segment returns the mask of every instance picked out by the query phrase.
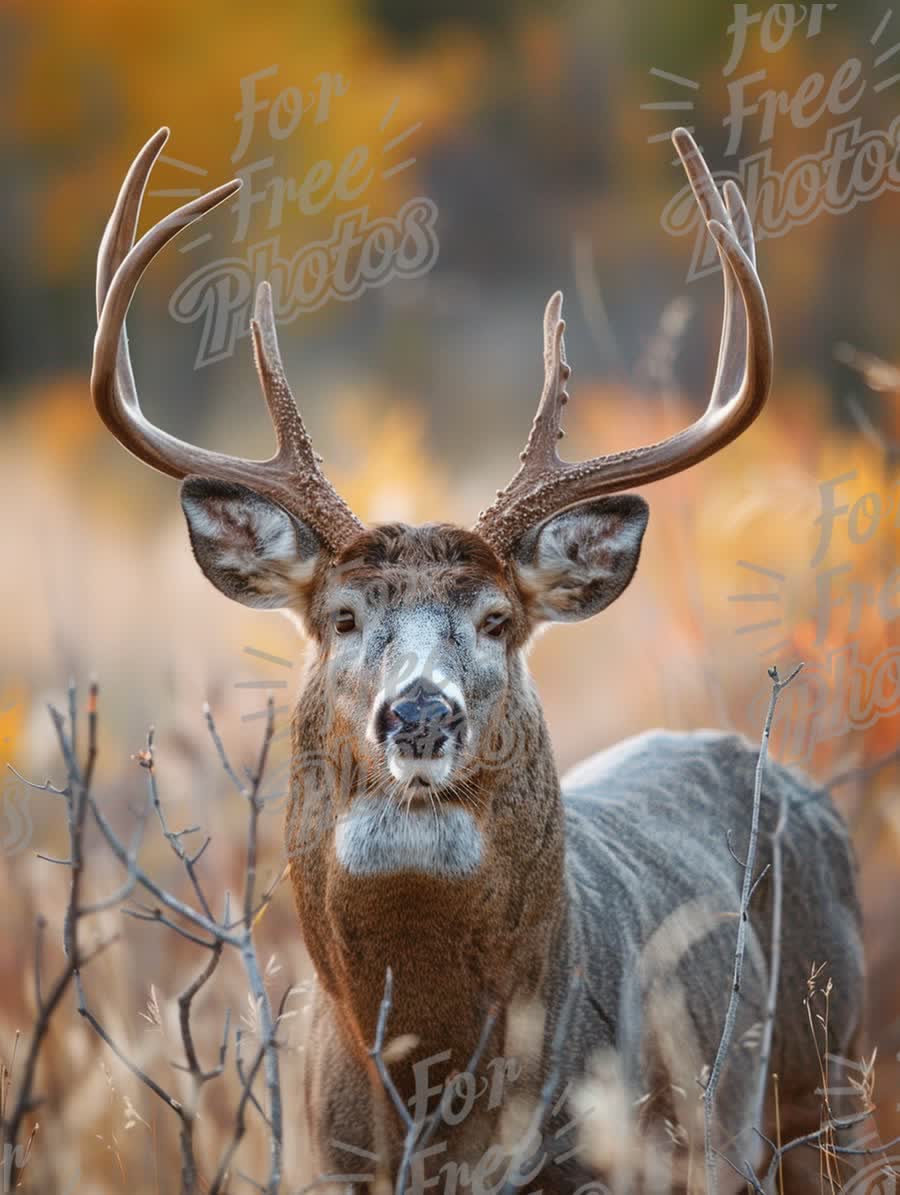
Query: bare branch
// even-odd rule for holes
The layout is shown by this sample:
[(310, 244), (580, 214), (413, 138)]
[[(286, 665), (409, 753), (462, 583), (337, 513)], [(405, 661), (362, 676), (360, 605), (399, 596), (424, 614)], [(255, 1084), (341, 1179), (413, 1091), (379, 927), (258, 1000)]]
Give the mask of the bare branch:
[(554, 1033), (551, 1045), (548, 1074), (542, 1086), (540, 1096), (529, 1126), (529, 1131), (520, 1142), (519, 1147), (514, 1153), (509, 1167), (507, 1180), (500, 1195), (511, 1195), (522, 1186), (522, 1180), (520, 1174), (522, 1163), (526, 1161), (528, 1144), (533, 1141), (539, 1144), (541, 1133), (550, 1112), (551, 1102), (561, 1079), (563, 1055), (567, 1037), (571, 1028), (574, 1013), (583, 978), (583, 970), (579, 966), (572, 975)]
[(855, 780), (862, 781), (877, 773), (893, 763), (900, 762), (900, 746), (892, 751), (886, 753), (868, 765), (851, 768), (834, 775), (827, 780), (824, 787), (829, 793)]
[[(63, 933), (67, 963), (45, 1002), (42, 998), (42, 968), (43, 922), (39, 920), (35, 948), (35, 985), (38, 1014), (16, 1103), (9, 1120), (0, 1121), (0, 1142), (15, 1146), (25, 1116), (39, 1104), (32, 1091), (37, 1061), (50, 1019), (70, 983), (75, 983), (77, 1011), (134, 1076), (179, 1117), (183, 1194), (193, 1195), (201, 1186), (192, 1140), (202, 1086), (224, 1073), (231, 1019), (227, 1013), (216, 1064), (209, 1068), (202, 1067), (193, 1034), (192, 1017), (194, 1001), (213, 977), (227, 945), (240, 954), (261, 1027), (261, 1042), (257, 1058), (247, 1073), (239, 1062), (242, 1091), (233, 1138), (221, 1162), (214, 1190), (220, 1189), (245, 1130), (245, 1113), (248, 1102), (258, 1109), (267, 1127), (270, 1149), (270, 1170), (266, 1185), (255, 1184), (268, 1195), (276, 1195), (281, 1183), (282, 1120), (276, 1034), (285, 1001), (273, 1019), (253, 940), (254, 910), (260, 791), (273, 733), (272, 702), (257, 766), (248, 791), (240, 790), (249, 800), (248, 848), (244, 889), (244, 918), (231, 927), (228, 895), (221, 924), (214, 917), (194, 869), (209, 842), (208, 837), (193, 856), (185, 850), (183, 839), (199, 829), (170, 830), (156, 784), (153, 731), (149, 731), (146, 748), (137, 759), (148, 775), (147, 794), (128, 848), (118, 837), (92, 795), (91, 783), (97, 758), (97, 685), (92, 683), (88, 701), (87, 742), (83, 767), (77, 757), (77, 697), (72, 686), (68, 695), (68, 719), (51, 706), (50, 714), (66, 766), (68, 783), (65, 789), (43, 786), (66, 799), (70, 858), (56, 861), (69, 867), (70, 883)], [(86, 916), (117, 907), (139, 887), (150, 894), (159, 904), (122, 910), (130, 916), (160, 924), (210, 952), (202, 969), (178, 996), (179, 1024), (185, 1062), (172, 1065), (190, 1076), (190, 1095), (182, 1102), (127, 1056), (88, 1005), (80, 969), (109, 942), (86, 954), (80, 948), (78, 926)], [(165, 839), (184, 867), (202, 911), (197, 910), (169, 893), (139, 866), (138, 857), (151, 808), (155, 813)], [(126, 879), (116, 891), (89, 904), (82, 899), (85, 876), (84, 837), (88, 816), (92, 815), (108, 847), (126, 870)], [(269, 1108), (268, 1116), (252, 1088), (259, 1067), (264, 1067)], [(210, 714), (208, 721), (226, 773), (234, 778)], [(277, 882), (265, 894), (262, 908), (270, 899)]]
[(704, 1142), (708, 1195), (715, 1195), (717, 1188), (717, 1157), (713, 1142), (713, 1115), (718, 1085), (733, 1037), (741, 991), (741, 985), (750, 903), (754, 885), (752, 880), (758, 841), (762, 783), (768, 751), (768, 746), (777, 700), (782, 690), (795, 678), (802, 668), (800, 663), (784, 681), (780, 680), (776, 666), (768, 670), (772, 683), (772, 691), (764, 725), (754, 784), (750, 836), (743, 879), (732, 985), (720, 1041), (704, 1093)]

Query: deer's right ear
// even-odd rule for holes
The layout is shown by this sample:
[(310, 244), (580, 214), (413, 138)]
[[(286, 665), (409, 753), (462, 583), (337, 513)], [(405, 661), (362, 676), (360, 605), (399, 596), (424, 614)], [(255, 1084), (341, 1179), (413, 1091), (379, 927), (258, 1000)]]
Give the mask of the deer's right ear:
[(207, 579), (226, 596), (248, 606), (264, 609), (273, 609), (298, 604), (312, 580), (323, 552), (322, 541), (308, 526), (271, 500), (240, 484), (200, 478), (188, 478), (181, 488), (181, 500), (188, 526), (194, 556)]

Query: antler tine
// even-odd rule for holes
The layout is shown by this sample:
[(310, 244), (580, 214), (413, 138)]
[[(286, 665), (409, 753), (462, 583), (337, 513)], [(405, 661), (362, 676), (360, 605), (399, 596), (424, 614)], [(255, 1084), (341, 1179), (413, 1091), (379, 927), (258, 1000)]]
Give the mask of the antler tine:
[[(726, 184), (724, 203), (695, 142), (685, 129), (674, 131), (673, 140), (720, 258), (724, 282), (724, 314), (717, 371), (706, 411), (690, 427), (656, 444), (575, 463), (562, 463), (549, 441), (558, 438), (565, 365), (558, 297), (552, 299), (545, 318), (545, 352), (547, 359), (544, 392), (519, 471), (491, 507), (480, 516), (475, 529), (503, 555), (508, 555), (520, 536), (532, 526), (565, 509), (597, 497), (655, 481), (690, 467), (726, 446), (755, 420), (765, 403), (771, 385), (772, 357), (771, 331), (764, 292), (755, 269), (755, 250), (750, 220), (736, 187)], [(555, 321), (557, 358), (547, 336), (547, 326)], [(551, 387), (553, 361), (559, 362), (559, 386)]]
[[(142, 413), (133, 379), (124, 321), (139, 280), (150, 261), (178, 232), (235, 192), (240, 184), (234, 181), (194, 200), (178, 209), (152, 228), (133, 246), (117, 269), (109, 285), (101, 312), (95, 339), (91, 385), (95, 405), (105, 424), (130, 451), (155, 468), (177, 478), (204, 471), (196, 466), (216, 466), (229, 459), (191, 446), (152, 425)], [(130, 190), (120, 201), (124, 209), (138, 208), (141, 198)], [(123, 190), (136, 181), (130, 175)]]
[(546, 306), (543, 325), (545, 382), (537, 412), (525, 448), (520, 457), (522, 462), (534, 466), (558, 461), (557, 442), (561, 437), (560, 430), (562, 409), (569, 397), (564, 386), (572, 372), (565, 358), (564, 334), (565, 324), (561, 317), (563, 294), (558, 290), (551, 297)]
[[(505, 490), (497, 490), (497, 500), (503, 499), (511, 492), (521, 487), (525, 479), (538, 476), (543, 472), (565, 467), (557, 452), (557, 444), (564, 434), (561, 428), (562, 407), (570, 400), (565, 385), (571, 375), (571, 369), (566, 360), (564, 338), (565, 322), (561, 317), (563, 294), (558, 290), (551, 297), (546, 306), (543, 320), (544, 360), (544, 384), (537, 411), (524, 449), (520, 454), (520, 468)], [(483, 511), (479, 517), (479, 526), (488, 513)]]
[(96, 306), (98, 321), (112, 279), (119, 266), (133, 245), (143, 196), (152, 168), (171, 133), (167, 127), (163, 127), (147, 142), (133, 162), (119, 192), (116, 203), (105, 228), (98, 253), (96, 277)]
[(740, 190), (733, 180), (729, 179), (725, 183), (723, 189), (726, 205), (732, 227), (742, 248), (753, 266), (756, 267), (756, 254), (755, 239), (749, 213)]
[[(751, 222), (739, 190), (730, 179), (724, 186), (724, 201), (701, 153), (693, 138), (685, 129), (675, 129), (672, 135), (673, 142), (707, 226), (716, 222), (733, 234), (755, 267), (755, 248)], [(709, 399), (708, 410), (713, 410), (729, 402), (728, 381), (741, 373), (744, 361), (746, 324), (736, 280), (723, 261), (719, 250), (722, 267), (724, 294), (723, 328), (720, 343), (715, 379)]]
[(263, 393), (275, 428), (280, 458), (318, 468), (320, 459), (315, 452), (284, 370), (275, 326), (271, 285), (265, 280), (258, 286), (254, 317), (251, 322), (255, 361)]
[(352, 538), (363, 529), (363, 525), (333, 487), (320, 468), (322, 458), (316, 453), (286, 376), (280, 352), (274, 316), (271, 285), (266, 280), (258, 286), (254, 317), (251, 322), (255, 361), (262, 389), (275, 429), (278, 447), (275, 460), (288, 471), (303, 492), (302, 515), (314, 525), (324, 527), (326, 540), (338, 546)]
[(197, 475), (249, 485), (307, 521), (334, 552), (363, 527), (322, 474), (284, 374), (275, 334), (270, 291), (266, 286), (259, 298), (254, 340), (261, 380), (278, 439), (278, 452), (267, 461), (246, 460), (193, 446), (154, 426), (142, 413), (134, 380), (125, 327), (126, 315), (140, 278), (156, 254), (185, 227), (230, 197), (242, 185), (236, 179), (188, 203), (168, 215), (132, 245), (143, 193), (154, 163), (169, 135), (165, 128), (148, 141), (130, 168), (101, 241), (97, 269), (98, 330), (95, 338), (91, 390), (98, 413), (120, 443), (145, 463), (177, 479)]

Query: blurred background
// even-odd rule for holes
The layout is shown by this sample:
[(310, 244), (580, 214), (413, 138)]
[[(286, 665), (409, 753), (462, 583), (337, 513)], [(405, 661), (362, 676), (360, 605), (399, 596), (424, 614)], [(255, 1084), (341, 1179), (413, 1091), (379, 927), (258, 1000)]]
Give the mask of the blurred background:
[[(767, 411), (737, 444), (686, 474), (647, 488), (652, 513), (639, 574), (624, 599), (594, 622), (550, 631), (531, 653), (561, 767), (651, 725), (735, 727), (758, 739), (770, 688), (766, 668), (807, 667), (780, 703), (772, 751), (835, 785), (859, 851), (870, 973), (868, 1000), (882, 1134), (899, 1132), (900, 950), (895, 907), (900, 853), (900, 766), (875, 767), (900, 741), (900, 374), (900, 165), (900, 18), (879, 1), (751, 9), (709, 1), (475, 0), (134, 4), (7, 0), (0, 18), (0, 123), (4, 184), (0, 198), (0, 490), (4, 510), (1, 606), (0, 759), (39, 779), (62, 776), (46, 705), (96, 674), (102, 690), (97, 793), (121, 826), (145, 781), (132, 757), (155, 724), (159, 778), (172, 823), (213, 828), (205, 875), (215, 895), (240, 885), (245, 810), (218, 768), (201, 711), (208, 700), (234, 758), (251, 761), (269, 693), (279, 713), (261, 861), (266, 879), (283, 868), (278, 774), (286, 758), (286, 715), (302, 675), (306, 647), (288, 620), (230, 604), (207, 585), (191, 558), (174, 483), (132, 460), (103, 429), (89, 399), (95, 251), (122, 178), (138, 148), (163, 123), (173, 131), (144, 200), (142, 228), (199, 192), (240, 174), (245, 191), (170, 245), (146, 273), (128, 322), (144, 410), (167, 430), (206, 446), (250, 456), (269, 454), (270, 435), (247, 336), (250, 294), (271, 275), (287, 370), (330, 478), (364, 520), (470, 521), (514, 471), (540, 392), (542, 306), (557, 287), (566, 293), (567, 351), (575, 369), (564, 454), (576, 458), (652, 442), (686, 425), (703, 410), (714, 375), (723, 304), (667, 133), (689, 124), (718, 176), (738, 179), (748, 196), (775, 333), (777, 372)], [(39, 1077), (46, 1100), (25, 1177), (33, 1190), (165, 1190), (177, 1156), (177, 1124), (92, 1035), (68, 1001), (57, 1017)], [(62, 805), (6, 775), (0, 783), (0, 1053), (8, 1064), (33, 1015), (32, 960), (35, 916), (59, 930), (68, 875), (36, 855), (65, 852)], [(92, 969), (87, 984), (118, 1040), (162, 1075), (177, 1052), (167, 1021), (196, 959), (158, 927), (123, 921), (122, 942)], [(259, 929), (272, 992), (310, 979), (284, 884)], [(298, 994), (284, 1077), (290, 1116), (301, 1098), (304, 991)], [(224, 1004), (247, 1005), (237, 965), (208, 1000), (208, 1051), (214, 1051)], [(229, 1111), (225, 1095), (214, 1097), (200, 1128), (211, 1159)], [(172, 859), (154, 839), (144, 860), (178, 887)], [(249, 1135), (242, 1168), (262, 1167), (262, 1140)], [(290, 1141), (290, 1174), (304, 1177), (302, 1134)], [(108, 891), (118, 873), (98, 860), (92, 881)]]

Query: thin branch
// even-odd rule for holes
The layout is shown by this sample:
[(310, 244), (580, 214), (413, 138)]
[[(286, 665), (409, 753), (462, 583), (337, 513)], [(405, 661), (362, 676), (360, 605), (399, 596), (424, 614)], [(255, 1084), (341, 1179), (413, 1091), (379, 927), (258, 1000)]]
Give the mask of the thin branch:
[(771, 869), (771, 864), (767, 863), (755, 880), (752, 883), (749, 893), (749, 901), (752, 902), (752, 899), (759, 885)]
[(892, 751), (886, 753), (868, 765), (854, 767), (838, 773), (829, 778), (824, 785), (825, 790), (830, 792), (854, 780), (864, 780), (877, 773), (891, 764), (900, 761), (900, 746)]
[[(70, 958), (49, 992), (46, 1002), (39, 1003), (37, 1014), (23, 1068), (16, 1101), (11, 1114), (0, 1126), (0, 1147), (11, 1147), (14, 1155), (23, 1120), (40, 1102), (33, 1094), (37, 1063), (41, 1048), (48, 1032), (51, 1019), (75, 974), (75, 960)], [(118, 939), (114, 937), (102, 942), (79, 960), (83, 967), (102, 953)]]
[[(241, 946), (241, 940), (238, 936), (228, 933), (212, 920), (175, 897), (155, 881), (141, 867), (134, 867), (134, 873), (137, 883), (153, 895), (162, 905), (199, 928), (216, 937), (221, 936), (225, 943), (237, 947)], [(129, 853), (117, 836), (106, 818), (94, 800), (90, 797), (89, 802), (94, 819), (115, 856), (127, 869), (129, 865)]]
[[(247, 1078), (244, 1067), (240, 1049), (242, 1038), (240, 1029), (238, 1029), (236, 1035), (235, 1058), (235, 1066), (242, 1088), (247, 1085)], [(270, 1125), (270, 1121), (257, 1097), (251, 1090), (250, 1093), (250, 1099), (253, 1105), (266, 1125)]]
[[(449, 1106), (456, 1094), (462, 1075), (456, 1075), (448, 1083), (437, 1106), (432, 1113), (407, 1128), (401, 1160), (398, 1170), (394, 1188), (395, 1195), (404, 1195), (413, 1159), (416, 1153), (424, 1149), (432, 1138), (437, 1127), (444, 1119)], [(495, 1026), (499, 1011), (497, 1005), (493, 1004), (489, 1008), (478, 1039), (463, 1074), (474, 1077)]]
[(173, 1111), (182, 1117), (183, 1107), (181, 1102), (172, 1096), (126, 1055), (123, 1049), (116, 1043), (87, 1005), (83, 991), (76, 977), (76, 987), (79, 988), (78, 1012), (88, 1023), (131, 1073)]
[(224, 1033), (219, 1053), (219, 1063), (208, 1071), (201, 1068), (194, 1041), (191, 1020), (193, 1001), (214, 974), (221, 959), (224, 944), (220, 939), (215, 944), (206, 965), (178, 997), (179, 1021), (180, 1032), (191, 1083), (189, 1096), (182, 1108), (180, 1137), (182, 1160), (182, 1190), (191, 1193), (196, 1189), (197, 1173), (193, 1134), (200, 1094), (205, 1084), (221, 1075), (224, 1069), (230, 1023), (230, 1014), (226, 1013)]
[[(63, 933), (67, 963), (45, 1002), (42, 998), (41, 962), (43, 930), (40, 922), (35, 947), (35, 985), (38, 1014), (17, 1102), (10, 1120), (1, 1122), (2, 1141), (15, 1147), (24, 1117), (38, 1105), (32, 1091), (37, 1060), (50, 1018), (70, 983), (74, 983), (77, 1011), (126, 1068), (180, 1118), (183, 1195), (194, 1195), (200, 1184), (192, 1139), (202, 1085), (224, 1073), (231, 1019), (227, 1013), (216, 1065), (203, 1069), (193, 1036), (192, 1016), (194, 1001), (212, 977), (227, 945), (239, 951), (259, 1019), (262, 1037), (258, 1056), (247, 1074), (239, 1063), (242, 1088), (234, 1136), (219, 1169), (215, 1190), (219, 1190), (244, 1133), (247, 1103), (256, 1106), (269, 1130), (270, 1170), (267, 1185), (258, 1187), (268, 1195), (276, 1195), (281, 1183), (282, 1117), (276, 1033), (285, 1002), (273, 1018), (253, 939), (254, 921), (270, 898), (278, 881), (266, 891), (261, 909), (254, 911), (259, 816), (263, 807), (259, 795), (273, 735), (273, 706), (271, 702), (265, 734), (250, 789), (239, 789), (249, 802), (248, 848), (244, 889), (244, 918), (232, 927), (227, 893), (222, 924), (216, 921), (194, 870), (210, 841), (208, 837), (194, 854), (187, 853), (183, 839), (199, 829), (170, 830), (156, 784), (153, 730), (148, 733), (147, 748), (137, 758), (148, 774), (147, 794), (128, 848), (114, 831), (90, 791), (97, 757), (97, 685), (90, 685), (87, 734), (84, 766), (77, 759), (77, 700), (73, 685), (68, 692), (68, 722), (54, 706), (49, 709), (67, 771), (68, 787), (38, 786), (66, 798), (70, 858), (54, 861), (69, 867), (70, 883)], [(139, 886), (159, 903), (122, 910), (133, 917), (161, 924), (210, 952), (207, 962), (178, 998), (179, 1022), (185, 1063), (172, 1063), (191, 1077), (191, 1091), (187, 1100), (178, 1100), (127, 1056), (89, 1007), (81, 978), (81, 968), (109, 943), (85, 955), (80, 951), (78, 922), (94, 913), (120, 906)], [(202, 912), (173, 896), (140, 867), (138, 858), (151, 808), (155, 812), (164, 837), (184, 867)], [(82, 900), (85, 877), (84, 837), (88, 816), (92, 816), (110, 850), (126, 871), (125, 881), (113, 892), (89, 905)], [(251, 1088), (260, 1067), (265, 1069), (269, 1108), (268, 1116)], [(206, 718), (227, 775), (235, 780), (210, 712)]]
[(500, 1195), (511, 1195), (522, 1186), (521, 1166), (528, 1156), (526, 1152), (529, 1141), (536, 1140), (539, 1149), (541, 1135), (550, 1110), (552, 1100), (560, 1081), (566, 1040), (570, 1030), (578, 995), (583, 979), (583, 969), (579, 966), (573, 973), (557, 1023), (551, 1045), (548, 1074), (542, 1086), (540, 1096), (527, 1132), (514, 1153), (507, 1171), (507, 1179)]
[(714, 1150), (716, 1156), (726, 1162), (730, 1169), (751, 1186), (756, 1195), (767, 1195), (764, 1189), (761, 1185), (752, 1166), (749, 1162), (745, 1162), (745, 1168), (743, 1171), (723, 1153), (718, 1150)]
[(215, 723), (211, 708), (207, 702), (204, 706), (204, 714), (209, 732), (224, 771), (235, 787), (240, 796), (247, 797), (247, 791), (231, 765)]
[[(246, 1111), (252, 1085), (266, 1054), (266, 1043), (262, 1042), (258, 1049), (242, 1092), (238, 1107), (235, 1126), (232, 1137), (222, 1157), (215, 1176), (208, 1190), (208, 1195), (220, 1195), (227, 1179), (232, 1160), (246, 1132)], [(268, 1193), (271, 1187), (262, 1188)]]
[[(246, 1132), (246, 1122), (247, 1104), (256, 1102), (252, 1092), (252, 1086), (261, 1067), (271, 1051), (276, 1048), (275, 1030), (282, 1017), (286, 1003), (293, 990), (289, 986), (283, 994), (275, 1021), (263, 1037), (244, 1082), (235, 1120), (235, 1125), (231, 1139), (223, 1154), (215, 1176), (208, 1190), (208, 1195), (220, 1195), (224, 1188), (234, 1156)], [(279, 1154), (277, 1159), (278, 1169), (270, 1168), (269, 1183), (261, 1188), (268, 1195), (277, 1195), (281, 1180)], [(270, 1138), (275, 1136), (276, 1128), (270, 1120), (271, 1128)], [(277, 1143), (280, 1150), (280, 1136)]]
[(415, 1127), (414, 1119), (399, 1093), (383, 1057), (383, 1051), (388, 1020), (392, 1006), (393, 986), (393, 977), (392, 970), (389, 965), (386, 969), (385, 983), (377, 1021), (375, 1039), (369, 1052), (382, 1085), (389, 1096), (408, 1134)]
[(771, 843), (771, 866), (773, 875), (772, 894), (773, 907), (770, 940), (770, 969), (759, 1061), (759, 1082), (757, 1100), (757, 1124), (762, 1125), (772, 1049), (781, 966), (783, 899), (783, 840), (787, 824), (788, 809), (787, 790), (782, 784), (779, 788), (778, 816)]
[(257, 862), (258, 828), (259, 816), (262, 808), (259, 798), (259, 792), (267, 761), (274, 728), (274, 699), (270, 696), (267, 703), (267, 711), (266, 724), (257, 768), (252, 779), (250, 791), (247, 795), (250, 809), (244, 902), (244, 923), (249, 930), (252, 926)]
[[(477, 1041), (464, 1071), (453, 1076), (447, 1082), (437, 1106), (428, 1114), (417, 1120), (412, 1115), (403, 1100), (391, 1076), (383, 1055), (389, 1017), (393, 1004), (393, 971), (389, 966), (386, 970), (385, 984), (379, 1010), (374, 1041), (368, 1052), (379, 1080), (397, 1112), (404, 1127), (403, 1151), (393, 1187), (394, 1195), (404, 1195), (414, 1157), (428, 1145), (437, 1127), (441, 1123), (457, 1093), (459, 1083), (464, 1076), (474, 1077), (490, 1040), (499, 1015), (499, 1008), (495, 1003), (489, 1007)], [(321, 1175), (303, 1188), (300, 1195), (324, 1185), (343, 1185), (360, 1182), (373, 1183), (373, 1175), (348, 1175), (326, 1174)], [(571, 992), (565, 1004), (561, 1022), (560, 1035), (564, 1034), (566, 1025), (571, 1014)], [(552, 1087), (558, 1083), (558, 1073)]]
[(753, 885), (752, 876), (755, 865), (758, 840), (762, 785), (772, 724), (778, 697), (803, 668), (801, 663), (784, 681), (780, 680), (776, 666), (768, 670), (772, 683), (772, 691), (764, 725), (755, 776), (749, 844), (744, 870), (732, 985), (719, 1044), (704, 1094), (704, 1146), (708, 1194), (715, 1195), (717, 1188), (717, 1158), (713, 1143), (713, 1116), (718, 1085), (733, 1037), (740, 997), (747, 928), (749, 921), (749, 908)]
[(210, 840), (209, 837), (195, 856), (188, 855), (181, 840), (185, 835), (196, 832), (200, 827), (193, 827), (177, 832), (170, 831), (159, 794), (156, 778), (154, 748), (155, 732), (152, 726), (148, 731), (146, 749), (138, 758), (141, 765), (147, 770), (150, 798), (162, 832), (176, 856), (184, 866), (196, 896), (205, 916), (211, 921), (215, 921), (212, 912), (196, 873), (195, 866)]
[(58, 796), (68, 796), (67, 789), (61, 789), (53, 785), (49, 779), (43, 783), (39, 784), (27, 778), (18, 771), (11, 763), (7, 763), (7, 768), (18, 779), (29, 787), (36, 791), (45, 791)]
[[(812, 1146), (818, 1148), (822, 1138), (834, 1132), (849, 1129), (863, 1122), (871, 1116), (871, 1111), (867, 1110), (847, 1118), (829, 1120), (817, 1130), (793, 1139), (775, 1150), (769, 1164), (766, 1176), (767, 1183), (769, 1182), (786, 1154), (801, 1146)], [(857, 1151), (861, 1153), (878, 1152), (882, 1149), (890, 1147), (895, 1142), (891, 1142), (884, 1146), (880, 1146), (871, 1151), (865, 1150)], [(839, 1148), (829, 1144), (828, 1150), (837, 1152)]]
[(137, 920), (161, 924), (192, 943), (210, 950), (215, 949), (217, 944), (222, 939), (215, 939), (211, 942), (191, 932), (165, 916), (158, 907), (138, 906), (134, 908), (122, 908), (123, 914)]

